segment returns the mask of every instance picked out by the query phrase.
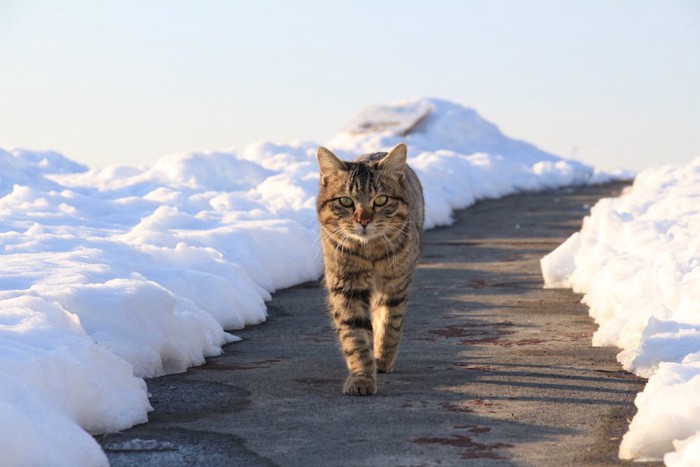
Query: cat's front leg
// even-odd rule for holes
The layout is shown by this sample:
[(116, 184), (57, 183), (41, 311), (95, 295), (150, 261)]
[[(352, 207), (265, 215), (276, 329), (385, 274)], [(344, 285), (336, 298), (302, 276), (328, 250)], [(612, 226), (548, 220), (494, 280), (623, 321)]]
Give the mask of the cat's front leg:
[(374, 335), (374, 347), (377, 369), (383, 373), (388, 373), (393, 371), (393, 366), (398, 350), (401, 338), (401, 331), (404, 318), (407, 299), (406, 293), (381, 294), (374, 305), (374, 317), (373, 321)]
[(340, 343), (350, 374), (345, 382), (343, 392), (349, 395), (374, 395), (377, 389), (376, 384), (376, 367), (373, 348), (374, 341), (370, 308), (371, 290), (366, 282), (357, 277), (351, 278), (346, 274), (341, 277), (328, 278), (328, 286), (330, 310), (339, 338)]

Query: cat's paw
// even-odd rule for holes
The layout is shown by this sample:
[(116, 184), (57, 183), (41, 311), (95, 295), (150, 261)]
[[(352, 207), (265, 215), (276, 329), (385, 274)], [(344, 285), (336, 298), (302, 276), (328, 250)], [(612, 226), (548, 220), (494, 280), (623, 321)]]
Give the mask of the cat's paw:
[(359, 396), (375, 395), (377, 391), (376, 380), (365, 376), (358, 376), (352, 375), (346, 379), (343, 390), (344, 393), (348, 395)]
[(377, 367), (377, 371), (381, 373), (389, 373), (393, 372), (393, 360), (391, 361), (387, 361), (380, 358), (378, 358), (376, 362)]

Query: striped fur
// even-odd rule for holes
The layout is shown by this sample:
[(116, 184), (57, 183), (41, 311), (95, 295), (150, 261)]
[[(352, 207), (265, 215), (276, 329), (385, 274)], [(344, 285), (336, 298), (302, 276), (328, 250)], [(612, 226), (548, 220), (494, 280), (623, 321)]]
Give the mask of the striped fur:
[(376, 372), (391, 372), (399, 344), (410, 283), (420, 252), (424, 211), (424, 205), (421, 185), (414, 171), (406, 164), (407, 148), (405, 144), (399, 144), (388, 153), (382, 152), (364, 155), (351, 162), (342, 162), (329, 149), (319, 148), (317, 156), (321, 173), (321, 184), (317, 207), (320, 224), (329, 310), (336, 328), (350, 374), (344, 385), (344, 393), (352, 395), (371, 395), (376, 393)]

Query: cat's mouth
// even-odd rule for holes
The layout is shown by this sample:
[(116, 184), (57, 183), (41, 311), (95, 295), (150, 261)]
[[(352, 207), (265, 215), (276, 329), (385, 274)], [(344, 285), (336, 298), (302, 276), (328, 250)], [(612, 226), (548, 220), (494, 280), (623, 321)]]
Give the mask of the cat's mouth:
[(375, 232), (372, 226), (368, 226), (364, 228), (356, 228), (352, 236), (361, 243), (365, 244), (373, 239), (378, 237)]

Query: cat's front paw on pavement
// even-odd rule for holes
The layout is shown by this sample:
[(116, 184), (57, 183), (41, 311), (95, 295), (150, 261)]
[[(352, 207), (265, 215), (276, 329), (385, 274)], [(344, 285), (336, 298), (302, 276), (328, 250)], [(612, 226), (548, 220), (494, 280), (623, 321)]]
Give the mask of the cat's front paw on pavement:
[(359, 396), (367, 396), (376, 394), (377, 388), (375, 379), (365, 376), (360, 376), (352, 375), (346, 379), (344, 386), (343, 392), (348, 395)]

